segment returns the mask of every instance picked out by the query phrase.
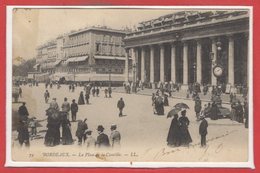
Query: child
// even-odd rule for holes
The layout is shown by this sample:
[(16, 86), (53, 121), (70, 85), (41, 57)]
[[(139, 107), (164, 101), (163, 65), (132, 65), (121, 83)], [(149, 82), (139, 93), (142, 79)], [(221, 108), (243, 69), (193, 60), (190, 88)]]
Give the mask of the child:
[(87, 146), (87, 148), (94, 148), (95, 146), (96, 141), (95, 140), (92, 136), (91, 133), (92, 135), (92, 131), (91, 130), (87, 130), (86, 132), (87, 138), (85, 142)]
[(35, 117), (34, 117), (30, 120), (29, 125), (31, 129), (31, 140), (33, 140), (33, 136), (34, 138), (37, 134), (37, 126), (36, 125), (37, 121)]

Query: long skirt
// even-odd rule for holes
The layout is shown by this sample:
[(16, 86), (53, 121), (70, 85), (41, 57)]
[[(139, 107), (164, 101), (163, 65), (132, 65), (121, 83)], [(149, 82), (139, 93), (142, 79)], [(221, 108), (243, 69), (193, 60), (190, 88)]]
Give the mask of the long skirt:
[(181, 145), (187, 145), (192, 142), (192, 138), (191, 137), (188, 129), (186, 128), (181, 128), (180, 137), (181, 141)]
[(69, 127), (70, 126), (65, 125), (64, 127), (63, 125), (62, 132), (62, 144), (65, 145), (69, 145), (73, 144), (73, 141), (71, 131)]
[(49, 127), (45, 136), (45, 140), (44, 144), (47, 146), (55, 146), (60, 144), (60, 131), (58, 127)]

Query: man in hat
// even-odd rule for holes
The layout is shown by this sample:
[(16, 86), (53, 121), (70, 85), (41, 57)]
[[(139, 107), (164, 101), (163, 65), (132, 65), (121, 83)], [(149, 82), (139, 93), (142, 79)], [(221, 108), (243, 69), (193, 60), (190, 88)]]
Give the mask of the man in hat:
[(111, 133), (110, 138), (112, 147), (120, 147), (120, 143), (121, 137), (120, 133), (116, 130), (117, 128), (118, 127), (114, 124), (112, 124), (110, 130), (111, 128)]
[(92, 131), (91, 130), (87, 130), (86, 132), (87, 138), (85, 142), (85, 143), (88, 149), (89, 148), (94, 148), (95, 146), (96, 141), (92, 136)]
[(45, 103), (49, 103), (48, 102), (50, 95), (47, 89), (44, 94), (45, 102)]
[(202, 120), (199, 127), (199, 133), (201, 136), (201, 147), (205, 147), (206, 145), (206, 139), (208, 124), (207, 119), (206, 121), (205, 116), (202, 116), (201, 119)]
[(59, 111), (59, 106), (57, 102), (56, 103), (56, 98), (53, 98), (53, 99), (50, 104), (49, 108), (52, 109), (57, 109), (55, 110)]
[(20, 120), (27, 120), (29, 115), (29, 113), (26, 106), (24, 105), (27, 103), (23, 102), (21, 106), (20, 106), (18, 111), (20, 118)]
[(61, 107), (61, 108), (64, 113), (66, 113), (67, 117), (68, 121), (69, 119), (69, 114), (70, 108), (71, 110), (70, 104), (67, 100), (66, 96), (64, 99), (64, 101)]
[(99, 134), (96, 141), (96, 146), (100, 148), (106, 147), (110, 147), (109, 139), (107, 135), (103, 133), (104, 129), (105, 128), (101, 125), (100, 124), (97, 128), (98, 134)]
[(198, 95), (195, 100), (195, 104), (194, 108), (196, 115), (197, 121), (199, 121), (199, 118), (202, 107), (200, 98), (199, 97)]
[(75, 122), (76, 120), (76, 115), (78, 111), (78, 106), (76, 102), (75, 103), (75, 99), (73, 99), (71, 105), (71, 109), (72, 121)]
[(125, 104), (122, 97), (121, 99), (120, 97), (120, 99), (117, 104), (117, 106), (119, 110), (119, 117), (123, 116), (123, 113), (122, 113), (124, 106), (125, 108)]

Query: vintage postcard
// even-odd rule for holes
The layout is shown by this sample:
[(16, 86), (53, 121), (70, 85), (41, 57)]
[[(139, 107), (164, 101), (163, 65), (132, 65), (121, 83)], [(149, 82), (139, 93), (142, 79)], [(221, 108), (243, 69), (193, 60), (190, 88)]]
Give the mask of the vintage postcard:
[(254, 168), (253, 157), (253, 147), (252, 50), (252, 7), (206, 6), (182, 7), (166, 6), (151, 7), (101, 6), (45, 7), (37, 6), (8, 6), (7, 11), (7, 91), (7, 157), (6, 166), (87, 167), (245, 167)]

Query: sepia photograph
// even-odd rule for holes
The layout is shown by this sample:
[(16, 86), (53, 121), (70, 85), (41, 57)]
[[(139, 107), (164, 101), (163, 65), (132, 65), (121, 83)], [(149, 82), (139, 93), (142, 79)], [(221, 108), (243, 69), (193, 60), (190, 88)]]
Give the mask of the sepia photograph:
[(227, 6), (181, 7), (168, 6), (118, 7), (114, 6), (30, 7), (8, 7), (7, 91), (8, 90), (6, 102), (7, 106), (6, 136), (7, 140), (7, 166), (17, 166), (112, 167), (254, 167), (253, 158), (253, 119), (252, 26), (252, 8)]

